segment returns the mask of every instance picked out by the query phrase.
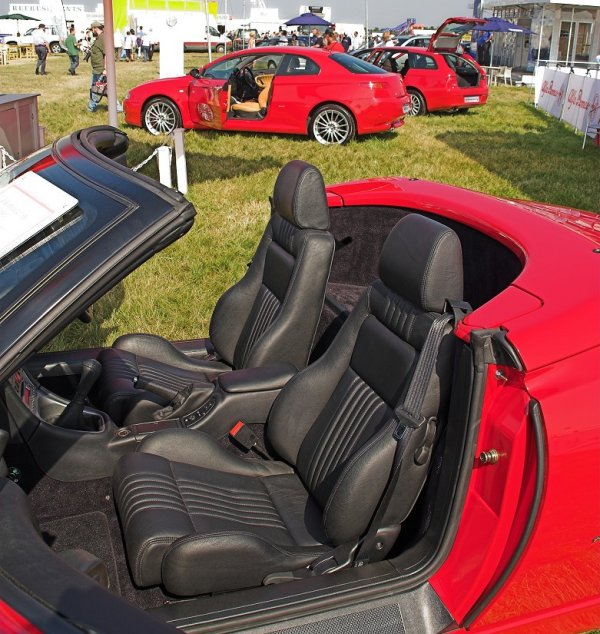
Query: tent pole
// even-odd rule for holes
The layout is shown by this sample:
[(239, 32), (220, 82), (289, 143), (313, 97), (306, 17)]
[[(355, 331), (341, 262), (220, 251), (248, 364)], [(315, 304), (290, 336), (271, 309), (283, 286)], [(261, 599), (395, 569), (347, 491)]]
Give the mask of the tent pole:
[(544, 24), (545, 10), (545, 4), (541, 4), (542, 10), (540, 30), (538, 42), (538, 48), (536, 64), (536, 68), (539, 67), (541, 51), (541, 47), (543, 31)]

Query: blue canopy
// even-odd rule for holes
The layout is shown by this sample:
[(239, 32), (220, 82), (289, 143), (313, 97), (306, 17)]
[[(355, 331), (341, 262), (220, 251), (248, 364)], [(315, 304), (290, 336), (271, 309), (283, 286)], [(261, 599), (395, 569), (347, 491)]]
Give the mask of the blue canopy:
[(500, 18), (493, 17), (486, 19), (485, 23), (477, 26), (476, 30), (479, 31), (496, 32), (505, 33), (530, 34), (533, 32), (526, 28)]
[(297, 17), (287, 21), (285, 24), (287, 26), (322, 26), (326, 27), (333, 26), (331, 23), (316, 15), (312, 13), (308, 12)]

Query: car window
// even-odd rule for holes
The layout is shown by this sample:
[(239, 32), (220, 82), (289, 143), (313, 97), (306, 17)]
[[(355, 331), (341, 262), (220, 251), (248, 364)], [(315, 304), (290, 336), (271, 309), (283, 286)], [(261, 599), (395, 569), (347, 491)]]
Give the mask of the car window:
[(252, 69), (254, 72), (259, 71), (267, 71), (272, 73), (278, 69), (284, 57), (284, 54), (271, 54), (273, 53), (259, 56), (254, 56), (252, 64)]
[(429, 70), (433, 70), (437, 69), (437, 64), (435, 60), (432, 56), (421, 54), (409, 53), (409, 68)]
[(316, 75), (320, 72), (320, 68), (317, 63), (307, 57), (292, 55), (289, 57), (287, 65), (283, 74), (288, 75)]
[(352, 73), (359, 74), (382, 74), (388, 72), (370, 63), (356, 57), (343, 53), (334, 53), (329, 58), (342, 66)]
[(407, 71), (409, 67), (409, 58), (408, 53), (404, 52), (390, 51), (385, 51), (380, 56), (376, 63), (388, 72), (400, 73), (404, 75)]
[(228, 79), (236, 66), (243, 65), (244, 60), (248, 60), (248, 57), (235, 57), (220, 61), (207, 68), (203, 69), (202, 73), (202, 77), (220, 79)]
[(359, 59), (365, 60), (371, 56), (373, 52), (372, 50), (365, 50), (360, 52), (353, 55), (355, 57)]

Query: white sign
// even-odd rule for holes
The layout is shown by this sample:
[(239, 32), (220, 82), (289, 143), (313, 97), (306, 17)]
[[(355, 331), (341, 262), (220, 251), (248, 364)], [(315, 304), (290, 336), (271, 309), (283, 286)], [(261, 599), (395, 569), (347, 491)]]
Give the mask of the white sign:
[(48, 226), (78, 204), (78, 200), (54, 185), (34, 172), (27, 172), (4, 187), (0, 191), (0, 257), (5, 256)]
[(561, 115), (561, 119), (578, 129), (583, 130), (586, 118), (586, 114), (589, 108), (588, 97), (590, 89), (591, 91), (593, 80), (588, 77), (570, 74), (566, 97), (563, 106)]
[(553, 70), (547, 68), (544, 73), (540, 95), (538, 102), (539, 107), (555, 117), (560, 118), (567, 90), (569, 75), (558, 70)]

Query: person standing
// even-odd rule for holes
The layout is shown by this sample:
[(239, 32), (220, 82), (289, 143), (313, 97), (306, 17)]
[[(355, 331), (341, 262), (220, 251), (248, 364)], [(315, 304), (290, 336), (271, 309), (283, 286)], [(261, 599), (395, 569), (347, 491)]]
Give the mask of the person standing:
[(364, 40), (363, 36), (359, 35), (358, 31), (355, 31), (352, 37), (352, 41), (350, 50), (353, 51), (359, 50), (363, 46)]
[(343, 47), (345, 52), (348, 52), (350, 48), (352, 42), (350, 36), (346, 33), (344, 33), (341, 39), (341, 43)]
[(46, 75), (46, 59), (49, 52), (49, 48), (44, 24), (40, 23), (37, 29), (34, 30), (32, 34), (32, 40), (38, 60), (36, 64), (35, 75)]
[(69, 33), (67, 37), (64, 42), (64, 45), (67, 50), (67, 53), (70, 60), (70, 65), (68, 72), (72, 75), (77, 75), (76, 70), (79, 64), (79, 46), (76, 39), (75, 34), (75, 27), (72, 25), (69, 29)]
[(149, 31), (148, 33), (144, 32), (142, 36), (142, 61), (145, 62), (150, 61), (150, 51), (151, 43)]
[(256, 46), (256, 32), (252, 30), (249, 34), (248, 43), (248, 48), (255, 48)]
[(395, 45), (394, 39), (392, 33), (389, 31), (385, 31), (383, 34), (383, 46), (386, 47), (391, 47)]
[[(91, 25), (92, 32), (96, 38), (93, 43), (90, 50), (90, 61), (92, 69), (92, 75), (90, 88), (95, 85), (106, 72), (105, 57), (104, 27), (100, 22), (94, 21)], [(88, 103), (88, 110), (93, 113), (97, 108), (97, 103), (91, 97), (91, 91)]]
[(337, 39), (335, 32), (331, 29), (327, 29), (324, 34), (324, 50), (331, 52), (338, 52), (345, 53), (344, 49), (341, 43)]
[(121, 55), (123, 48), (123, 36), (122, 31), (117, 29), (114, 33), (114, 43), (115, 61), (120, 61)]
[(323, 48), (324, 44), (324, 40), (319, 34), (318, 30), (315, 26), (312, 30), (311, 35), (309, 39), (309, 46), (317, 48)]
[(132, 51), (134, 44), (134, 37), (133, 30), (127, 30), (126, 34), (124, 39), (123, 48), (125, 55), (125, 61), (130, 62), (132, 58)]

